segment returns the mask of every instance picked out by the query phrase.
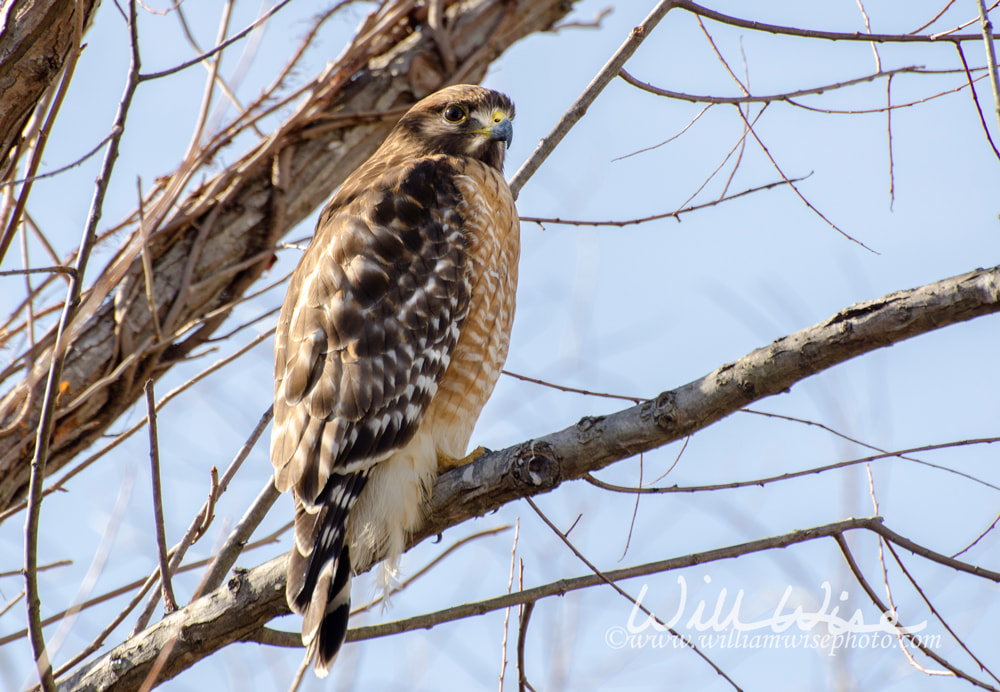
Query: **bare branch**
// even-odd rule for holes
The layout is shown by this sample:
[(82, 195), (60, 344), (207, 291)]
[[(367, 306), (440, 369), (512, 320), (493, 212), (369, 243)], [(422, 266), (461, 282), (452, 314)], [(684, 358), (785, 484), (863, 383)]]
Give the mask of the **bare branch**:
[(518, 632), (517, 655), (518, 682), (520, 691), (529, 690), (535, 691), (527, 680), (525, 666), (525, 647), (528, 625), (532, 613), (536, 602), (532, 601), (523, 604), (520, 616)]
[[(891, 616), (893, 612), (886, 607), (867, 581), (856, 562), (843, 535), (838, 533), (835, 537), (850, 568), (856, 579), (879, 610), (884, 614)], [(998, 689), (975, 678), (956, 667), (915, 638), (909, 632), (903, 631), (902, 634), (915, 646), (931, 659), (954, 674), (981, 688), (994, 690)]]
[(739, 105), (736, 108), (745, 125), (777, 172), (789, 185), (799, 199), (812, 211), (832, 228), (846, 238), (872, 253), (879, 254), (863, 242), (844, 231), (826, 216), (809, 201), (792, 181), (788, 178), (761, 139)]
[[(546, 223), (583, 226), (610, 226), (623, 227), (629, 225), (635, 225), (668, 218), (679, 219), (680, 215), (716, 206), (724, 202), (762, 191), (769, 190), (782, 185), (792, 185), (808, 178), (810, 174), (800, 177), (782, 180), (755, 187), (705, 203), (689, 206), (673, 211), (640, 218), (621, 220), (592, 221), (586, 220), (572, 220), (556, 218), (524, 216), (520, 216), (521, 221), (537, 223), (541, 225)], [(579, 393), (589, 393), (580, 390)]]
[(139, 77), (143, 81), (152, 80), (167, 76), (183, 70), (205, 60), (222, 51), (229, 46), (245, 37), (245, 36), (264, 23), (278, 11), (288, 4), (292, 0), (281, 0), (249, 25), (226, 40), (218, 43), (215, 47), (196, 57), (166, 70), (154, 73), (143, 74)]
[(1000, 125), (1000, 78), (997, 73), (997, 59), (993, 41), (993, 29), (984, 0), (978, 0), (978, 8), (988, 68), (994, 99), (995, 108), (998, 125)]
[(609, 586), (620, 595), (658, 623), (670, 634), (681, 642), (703, 660), (720, 676), (736, 690), (740, 692), (741, 688), (712, 660), (698, 647), (690, 640), (683, 637), (672, 627), (668, 626), (657, 616), (639, 601), (626, 592), (611, 578), (600, 570), (581, 553), (569, 540), (566, 534), (560, 531), (538, 507), (530, 497), (524, 498), (528, 504), (542, 520), (560, 539), (580, 561), (584, 563), (601, 581)]
[(976, 34), (951, 34), (945, 33), (930, 35), (908, 34), (874, 34), (863, 32), (847, 33), (798, 28), (771, 24), (738, 18), (715, 11), (687, 0), (677, 0), (676, 7), (724, 24), (774, 34), (838, 41), (858, 41), (880, 43), (927, 43), (944, 41), (957, 42), (980, 40), (983, 36)]
[[(269, 406), (220, 479), (214, 466), (212, 470), (212, 488), (208, 498), (194, 518), (180, 541), (171, 551), (172, 557), (167, 571), (177, 571), (189, 547), (203, 535), (211, 522), (213, 509), (218, 497), (227, 490), (228, 486), (254, 447), (273, 417), (273, 408)], [(248, 521), (246, 517), (239, 523), (215, 558), (209, 571), (202, 579), (201, 591), (216, 589), (241, 551), (246, 548), (250, 536), (263, 518), (274, 499), (264, 507), (257, 510), (260, 500), (256, 501), (247, 515), (253, 518), (252, 526), (247, 527)], [(133, 629), (133, 634), (145, 628), (154, 613), (157, 599), (152, 596), (147, 602)], [(212, 572), (221, 570), (221, 574), (216, 580), (211, 577)], [(268, 486), (274, 488), (269, 478)], [(150, 578), (156, 579), (155, 572)]]
[(456, 517), (481, 515), (506, 501), (543, 492), (619, 460), (680, 439), (719, 420), (754, 401), (789, 389), (795, 382), (857, 356), (925, 332), (987, 314), (1000, 312), (1000, 266), (973, 272), (850, 306), (827, 320), (777, 340), (686, 385), (661, 394), (653, 400), (606, 416), (584, 418), (572, 427), (483, 456), (457, 473), (445, 473), (438, 479), (431, 501), (434, 511), (416, 539), (437, 534)]
[(878, 72), (864, 76), (820, 86), (761, 96), (746, 94), (742, 96), (731, 96), (695, 95), (664, 89), (638, 79), (622, 68), (619, 75), (626, 82), (642, 90), (656, 95), (695, 103), (728, 104), (790, 102), (790, 100), (802, 96), (827, 93), (831, 91), (874, 81), (881, 78), (903, 73), (918, 74), (925, 74), (921, 67), (915, 66), (909, 66)]
[(1000, 443), (1000, 437), (989, 437), (927, 445), (847, 460), (802, 470), (744, 481), (737, 481), (697, 486), (641, 487), (628, 487), (615, 485), (604, 482), (588, 474), (584, 477), (593, 484), (607, 490), (629, 494), (639, 493), (654, 494), (709, 492), (721, 490), (763, 486), (772, 483), (869, 463), (880, 459), (897, 458), (951, 473), (968, 479), (995, 490), (1000, 490), (998, 486), (966, 473), (908, 456), (915, 453), (973, 445)]
[(971, 96), (978, 114), (985, 135), (996, 157), (1000, 160), (1000, 151), (994, 142), (988, 125), (980, 104), (971, 73), (962, 48), (960, 44), (956, 44), (956, 48), (967, 78)]
[(510, 188), (516, 200), (521, 188), (572, 128), (585, 114), (590, 105), (617, 74), (646, 37), (650, 34), (659, 22), (677, 3), (670, 0), (661, 0), (641, 23), (633, 29), (626, 40), (592, 80), (548, 135), (542, 139), (537, 148), (522, 165), (510, 181)]
[(922, 589), (917, 581), (903, 563), (890, 542), (886, 542), (886, 546), (893, 557), (896, 563), (932, 613), (967, 654), (978, 664), (979, 668), (985, 672), (999, 684), (1000, 680), (980, 658), (976, 656), (962, 640), (933, 605)]
[(135, 7), (133, 1), (130, 5), (130, 30), (131, 60), (127, 83), (114, 121), (119, 134), (109, 141), (101, 171), (97, 183), (75, 267), (75, 274), (71, 277), (64, 306), (55, 335), (57, 356), (50, 361), (36, 433), (34, 453), (31, 461), (25, 536), (25, 590), (27, 594), (29, 636), (42, 687), (47, 692), (55, 690), (55, 683), (42, 632), (36, 567), (37, 563), (37, 538), (42, 498), (42, 486), (48, 459), (50, 439), (55, 417), (55, 398), (61, 381), (66, 352), (62, 349), (66, 328), (79, 304), (85, 272), (93, 245), (107, 187), (117, 156), (120, 138), (136, 87), (139, 68), (139, 58), (135, 19)]
[(165, 612), (171, 612), (178, 607), (173, 592), (165, 533), (160, 476), (160, 467), (156, 417), (156, 408), (153, 384), (152, 380), (147, 380), (145, 386), (148, 426), (149, 431), (153, 510), (156, 541), (158, 549), (159, 568)]

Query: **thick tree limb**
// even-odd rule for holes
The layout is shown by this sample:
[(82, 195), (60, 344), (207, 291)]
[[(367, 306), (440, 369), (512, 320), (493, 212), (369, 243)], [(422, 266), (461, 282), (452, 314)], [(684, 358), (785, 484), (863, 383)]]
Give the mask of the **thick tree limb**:
[[(359, 36), (342, 58), (311, 85), (303, 105), (276, 132), (232, 166), (193, 191), (152, 229), (147, 228), (157, 316), (164, 338), (158, 342), (145, 290), (141, 258), (142, 235), (137, 229), (86, 296), (78, 318), (68, 327), (72, 341), (63, 372), (69, 395), (61, 398), (46, 473), (55, 472), (102, 434), (116, 418), (142, 396), (143, 381), (157, 378), (207, 340), (229, 314), (230, 307), (267, 268), (277, 241), (327, 199), (344, 178), (373, 152), (404, 109), (426, 94), (452, 81), (480, 81), (490, 63), (515, 41), (531, 33), (546, 30), (570, 11), (571, 3), (560, 0), (462, 0), (447, 8), (444, 21), (457, 62), (455, 72), (445, 72), (432, 32), (420, 30), (427, 19), (414, 12), (404, 12), (373, 34)], [(52, 357), (51, 334), (19, 359), (20, 370), (0, 373), (0, 379), (22, 376), (0, 400), (0, 511), (25, 496), (44, 379)], [(189, 179), (190, 170), (177, 172), (171, 180)]]
[[(979, 270), (848, 307), (827, 320), (780, 339), (677, 389), (660, 394), (656, 399), (603, 417), (585, 418), (570, 428), (480, 457), (475, 463), (444, 473), (435, 485), (425, 526), (410, 545), (467, 520), (495, 510), (512, 500), (550, 491), (563, 483), (644, 451), (678, 440), (715, 422), (758, 399), (788, 390), (796, 382), (860, 355), (953, 324), (1000, 311), (1000, 266)], [(129, 690), (129, 680), (142, 679), (162, 645), (173, 636), (179, 637), (162, 676), (169, 678), (227, 644), (253, 638), (254, 631), (272, 618), (289, 613), (284, 597), (285, 557), (279, 557), (249, 571), (237, 570), (226, 585), (175, 612), (60, 683), (60, 690)], [(899, 543), (911, 551), (920, 547)]]

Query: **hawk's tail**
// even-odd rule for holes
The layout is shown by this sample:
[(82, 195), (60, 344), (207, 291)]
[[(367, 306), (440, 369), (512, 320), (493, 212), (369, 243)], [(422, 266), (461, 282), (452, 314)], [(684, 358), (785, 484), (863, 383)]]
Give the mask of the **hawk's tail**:
[(312, 511), (296, 497), (295, 548), (290, 554), (287, 574), (286, 595), (290, 609), (303, 615), (302, 640), (310, 653), (315, 655), (315, 671), (318, 676), (325, 677), (335, 659), (346, 636), (350, 607), (350, 594), (352, 573), (349, 548), (345, 543), (346, 520), (349, 512), (366, 483), (368, 474), (367, 470), (346, 475), (332, 474)]

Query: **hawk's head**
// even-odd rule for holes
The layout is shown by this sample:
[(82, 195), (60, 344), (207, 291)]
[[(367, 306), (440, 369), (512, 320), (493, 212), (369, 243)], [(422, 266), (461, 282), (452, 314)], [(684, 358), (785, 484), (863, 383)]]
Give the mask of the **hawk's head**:
[(503, 167), (505, 149), (511, 144), (513, 133), (511, 122), (515, 115), (514, 105), (505, 94), (474, 85), (454, 85), (435, 92), (418, 102), (402, 117), (390, 139), (401, 138), (420, 155), (443, 154), (476, 158), (501, 171)]

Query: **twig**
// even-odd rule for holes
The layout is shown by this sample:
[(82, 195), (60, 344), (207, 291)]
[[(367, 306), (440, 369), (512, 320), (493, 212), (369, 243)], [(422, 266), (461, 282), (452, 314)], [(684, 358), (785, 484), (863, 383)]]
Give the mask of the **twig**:
[[(867, 581), (856, 562), (842, 533), (833, 536), (837, 542), (851, 571), (862, 588), (880, 611), (887, 615), (893, 613), (882, 602), (874, 590)], [(996, 688), (965, 673), (924, 645), (910, 633), (903, 631), (903, 635), (926, 655), (937, 663), (950, 671), (955, 675), (962, 678), (979, 687), (996, 691)]]
[[(273, 407), (269, 407), (261, 417), (253, 430), (225, 471), (221, 479), (217, 478), (217, 471), (213, 466), (212, 481), (212, 490), (202, 507), (193, 519), (182, 538), (172, 551), (172, 556), (169, 566), (169, 570), (177, 570), (187, 550), (206, 530), (211, 520), (213, 508), (220, 495), (225, 492), (229, 484), (254, 447), (273, 416)], [(245, 546), (249, 536), (263, 518), (263, 512), (244, 537), (240, 532), (243, 521), (237, 526), (237, 530), (230, 537), (223, 549), (213, 562), (213, 567), (227, 551), (236, 534), (243, 541), (238, 544), (239, 549), (232, 556), (233, 562)], [(140, 614), (132, 634), (145, 628), (153, 614), (157, 601), (156, 597), (151, 597)], [(225, 566), (217, 581), (213, 581), (212, 589), (221, 582), (232, 563)]]
[(297, 692), (303, 680), (305, 674), (313, 658), (310, 651), (307, 652), (296, 671), (296, 673), (290, 684), (288, 692)]
[(144, 388), (146, 399), (150, 446), (150, 460), (151, 466), (153, 511), (161, 581), (165, 612), (170, 613), (177, 609), (177, 604), (174, 596), (166, 542), (162, 497), (156, 417), (156, 410), (153, 380), (149, 379), (145, 384)]
[(37, 542), (42, 496), (42, 488), (55, 413), (55, 398), (66, 357), (66, 350), (63, 343), (66, 327), (79, 305), (83, 279), (93, 246), (107, 188), (116, 158), (127, 115), (137, 84), (140, 63), (134, 0), (130, 3), (129, 25), (131, 54), (129, 71), (123, 95), (119, 103), (115, 119), (116, 134), (109, 140), (89, 212), (75, 266), (76, 273), (71, 278), (55, 336), (56, 347), (51, 362), (43, 397), (30, 473), (25, 534), (25, 575), (27, 599), (29, 636), (42, 687), (45, 692), (55, 691), (55, 683), (42, 632), (36, 567), (37, 563)]
[[(845, 109), (823, 108), (808, 105), (792, 99), (788, 99), (787, 103), (798, 108), (812, 112), (828, 114), (847, 115), (872, 114), (884, 112), (887, 108), (883, 106), (874, 108), (854, 109)], [(921, 98), (901, 103), (897, 103), (890, 108), (894, 110), (898, 110), (924, 104), (936, 99), (961, 91), (969, 86), (964, 83), (956, 87)], [(974, 78), (973, 82), (989, 77), (985, 73), (979, 77)], [(970, 68), (974, 71), (985, 68)], [(930, 72), (922, 72), (919, 74), (930, 74)]]
[(202, 580), (202, 591), (211, 591), (218, 587), (246, 545), (249, 537), (264, 518), (277, 499), (281, 495), (275, 487), (273, 479), (269, 476), (263, 488), (226, 540), (222, 547), (217, 553)]
[(620, 595), (660, 624), (668, 632), (712, 667), (715, 672), (724, 679), (737, 691), (741, 691), (741, 687), (734, 682), (728, 675), (690, 640), (683, 637), (674, 629), (665, 625), (660, 619), (637, 600), (628, 594), (607, 575), (600, 570), (583, 555), (538, 507), (529, 496), (524, 499), (542, 520), (561, 540), (571, 551), (582, 562), (598, 577)]
[[(862, 15), (865, 25), (866, 33), (871, 34), (871, 26), (868, 14), (861, 0), (855, 0)], [(875, 41), (870, 44), (874, 54), (875, 63), (877, 72), (881, 72), (881, 58)]]
[[(575, 393), (590, 396), (619, 400), (630, 401), (637, 404), (647, 400), (640, 397), (635, 397), (606, 393), (595, 392), (561, 385), (519, 374), (506, 370), (501, 370), (502, 374), (523, 381), (570, 393)], [(538, 219), (530, 217), (520, 217), (524, 220), (529, 220), (537, 222), (572, 223), (576, 222), (561, 221), (550, 219)]]
[(998, 514), (989, 527), (979, 534), (979, 536), (964, 548), (961, 550), (951, 555), (952, 558), (956, 558), (971, 549), (977, 544), (997, 526), (998, 522), (1000, 522), (1000, 514)]
[[(199, 145), (207, 120), (221, 61), (223, 50), (219, 49), (210, 64), (206, 65), (208, 72), (201, 103), (197, 119), (184, 160), (193, 160), (199, 150)], [(233, 0), (227, 0), (223, 7), (215, 44), (220, 46), (224, 41), (228, 29), (233, 7)]]
[(931, 19), (927, 22), (916, 29), (908, 33), (916, 34), (926, 29), (932, 25), (946, 13), (949, 8), (953, 5), (956, 0), (949, 0), (945, 6)]
[[(36, 572), (41, 572), (64, 566), (68, 566), (74, 564), (73, 560), (65, 559), (37, 567)], [(4, 572), (0, 572), (0, 578), (19, 576), (23, 576), (23, 569), (17, 569)]]
[[(548, 223), (555, 224), (595, 226), (611, 226), (622, 227), (630, 225), (640, 224), (667, 218), (679, 218), (680, 215), (716, 206), (724, 202), (732, 200), (754, 193), (771, 189), (783, 185), (793, 185), (810, 177), (812, 174), (778, 181), (748, 189), (731, 195), (704, 203), (690, 206), (670, 212), (652, 215), (645, 217), (618, 221), (614, 220), (600, 221), (562, 219), (555, 217), (543, 217), (521, 216), (520, 221), (542, 224)], [(578, 393), (604, 396), (583, 390), (576, 390), (566, 387), (564, 391), (574, 391)], [(535, 381), (528, 377), (514, 376), (529, 381)], [(631, 400), (635, 399), (631, 397), (617, 397)]]
[(527, 680), (525, 666), (525, 649), (526, 637), (529, 621), (535, 605), (535, 601), (531, 601), (524, 604), (521, 611), (518, 633), (517, 654), (517, 662), (519, 691), (530, 690), (534, 692), (534, 689)]
[(997, 682), (1000, 683), (1000, 679), (976, 656), (948, 624), (934, 606), (924, 592), (916, 580), (903, 563), (899, 556), (893, 548), (891, 543), (886, 542), (886, 546), (893, 557), (896, 563), (932, 613), (951, 635), (963, 650), (978, 664), (979, 668), (985, 672)]
[(638, 487), (619, 486), (600, 481), (589, 474), (585, 476), (594, 484), (604, 489), (628, 494), (639, 493), (685, 493), (702, 492), (760, 486), (775, 482), (798, 478), (866, 463), (885, 458), (898, 458), (961, 476), (995, 490), (1000, 490), (998, 486), (960, 471), (907, 456), (913, 453), (980, 444), (990, 444), (1000, 442), (1000, 437), (973, 439), (921, 446), (892, 452), (886, 452), (797, 471), (749, 480), (696, 486)]
[[(503, 692), (503, 687), (507, 662), (507, 643), (509, 628), (509, 620), (511, 608), (509, 606), (505, 611), (503, 623), (503, 633), (501, 650), (501, 668), (499, 678), (499, 692)], [(519, 516), (515, 524), (515, 531), (512, 545), (507, 593), (510, 594), (512, 591), (516, 562), (516, 553), (519, 534)]]
[[(746, 144), (746, 139), (749, 132), (748, 128), (744, 125), (740, 136), (736, 143), (716, 167), (702, 182), (694, 192), (689, 195), (681, 205), (683, 208), (695, 199), (725, 166), (733, 155), (738, 152), (737, 158), (729, 177), (720, 195), (714, 202), (719, 203), (725, 200), (728, 189), (732, 179), (738, 169), (744, 155)], [(769, 104), (764, 104), (753, 120), (753, 125), (762, 117)], [(679, 221), (680, 217), (674, 217)]]
[[(809, 426), (816, 427), (841, 439), (876, 452), (889, 454), (889, 450), (863, 441), (841, 432), (822, 423), (806, 419), (749, 408), (742, 408), (740, 412), (773, 419), (783, 420)], [(926, 463), (919, 459), (906, 457), (899, 453), (900, 458), (904, 458), (919, 463)], [(932, 467), (951, 471), (947, 468), (932, 465)], [(998, 486), (987, 486), (999, 490)]]
[[(101, 647), (106, 639), (128, 616), (142, 600), (146, 593), (153, 589), (156, 584), (156, 575), (128, 585), (103, 596), (80, 604), (80, 609), (82, 610), (138, 587), (140, 588), (135, 595), (125, 607), (94, 639), (91, 643), (59, 668), (56, 672), (56, 676), (62, 676)], [(5, 639), (12, 640), (20, 637), (20, 632)], [(52, 620), (63, 615), (61, 614), (49, 619)]]
[(992, 25), (985, 5), (984, 0), (978, 0), (978, 7), (980, 19), (982, 27), (982, 33), (987, 59), (988, 72), (990, 77), (994, 99), (997, 121), (1000, 126), (1000, 80), (997, 73), (997, 60), (993, 42), (993, 34)]
[(980, 40), (981, 36), (977, 34), (951, 34), (945, 33), (930, 35), (908, 34), (873, 34), (862, 32), (847, 33), (806, 29), (777, 25), (734, 17), (706, 8), (688, 0), (675, 0), (676, 7), (725, 24), (755, 31), (760, 31), (775, 34), (838, 41), (856, 41), (886, 43), (929, 43), (943, 41), (959, 42), (974, 40)]
[(799, 190), (793, 182), (789, 180), (766, 146), (757, 134), (749, 120), (748, 120), (741, 107), (737, 104), (736, 108), (741, 118), (758, 144), (782, 179), (786, 181), (799, 199), (812, 211), (824, 221), (833, 229), (849, 240), (857, 244), (870, 252), (877, 255), (878, 253), (867, 245), (844, 231), (817, 209)]
[(886, 117), (887, 139), (888, 159), (889, 187), (890, 203), (889, 208), (892, 212), (895, 197), (894, 159), (893, 150), (892, 121), (892, 97), (891, 93), (892, 75), (887, 78), (886, 89)]
[(218, 44), (213, 48), (198, 56), (166, 70), (154, 73), (148, 73), (140, 75), (140, 81), (153, 80), (170, 75), (188, 68), (224, 50), (230, 45), (240, 40), (267, 20), (278, 11), (288, 4), (292, 0), (281, 0), (246, 27), (228, 39)]
[[(359, 641), (383, 637), (410, 631), (432, 628), (437, 625), (555, 596), (562, 596), (573, 591), (628, 579), (656, 574), (785, 547), (821, 538), (835, 536), (851, 530), (866, 529), (882, 534), (882, 517), (866, 517), (847, 519), (824, 525), (693, 554), (603, 572), (603, 577), (591, 572), (579, 577), (564, 579), (510, 594), (456, 606), (432, 613), (374, 625), (353, 628), (348, 631), (347, 641)], [(996, 574), (996, 580), (1000, 581), (1000, 574)]]
[(0, 271), (0, 276), (26, 275), (40, 273), (52, 274), (53, 273), (72, 276), (76, 273), (74, 267), (58, 266), (50, 266), (52, 267), (18, 269), (12, 270), (4, 270)]
[(642, 42), (653, 30), (666, 13), (677, 4), (674, 0), (661, 0), (639, 26), (633, 28), (629, 36), (610, 59), (592, 80), (547, 136), (543, 138), (536, 149), (522, 165), (510, 181), (510, 188), (516, 200), (520, 190), (570, 130), (585, 114), (590, 105), (617, 74)]
[[(12, 608), (26, 595), (26, 591), (22, 589), (19, 594), (6, 603), (0, 610), (0, 618), (4, 615)], [(17, 574), (21, 574), (18, 571)]]
[[(638, 511), (641, 495), (641, 493), (635, 493), (635, 500), (628, 530), (626, 542), (622, 553), (618, 561), (622, 562), (627, 555), (633, 533)], [(644, 459), (644, 453), (640, 452), (638, 458), (639, 476), (637, 486), (641, 488), (643, 485)]]
[[(654, 145), (648, 146), (620, 156), (611, 159), (612, 162), (628, 159), (634, 156), (654, 150), (671, 142), (677, 139), (690, 129), (714, 104), (707, 104), (679, 131), (665, 140)], [(620, 71), (619, 76), (625, 74), (624, 68)]]
[(552, 27), (550, 32), (557, 33), (565, 29), (577, 28), (582, 29), (598, 29), (602, 27), (604, 18), (613, 12), (613, 6), (608, 6), (596, 12), (593, 19), (589, 20), (576, 20), (560, 22)]
[[(84, 610), (112, 599), (136, 589), (139, 589), (133, 599), (95, 639), (91, 644), (58, 669), (55, 673), (56, 677), (60, 677), (103, 645), (104, 641), (140, 602), (145, 595), (157, 582), (159, 571), (152, 575), (134, 581), (77, 605), (78, 610)], [(289, 522), (270, 534), (246, 546), (247, 551), (278, 542), (278, 537), (292, 528), (294, 522)], [(198, 569), (209, 564), (211, 559), (205, 559), (181, 566), (173, 571), (175, 575)], [(27, 636), (27, 629), (0, 637), (0, 646)], [(67, 616), (68, 609), (43, 620), (43, 627), (53, 623)]]
[[(398, 593), (426, 574), (449, 555), (465, 544), (483, 537), (495, 535), (511, 528), (508, 524), (474, 533), (456, 541), (432, 560), (402, 582), (392, 593)], [(350, 614), (352, 618), (361, 613), (369, 611), (384, 600), (384, 594), (361, 606), (352, 610)], [(301, 641), (300, 633), (294, 633), (297, 638)]]
[[(216, 80), (223, 93), (230, 102), (235, 106), (242, 116), (248, 115), (248, 109), (244, 107), (230, 86), (221, 75), (216, 75)], [(189, 25), (183, 11), (183, 7), (178, 3), (176, 15), (187, 40), (197, 53), (204, 52), (192, 33)], [(248, 123), (254, 130), (257, 135), (263, 139), (267, 136), (263, 133), (255, 122)], [(206, 61), (202, 63), (210, 73), (213, 69), (210, 63)]]
[(156, 342), (160, 344), (163, 340), (160, 324), (159, 312), (156, 305), (154, 276), (149, 248), (149, 228), (145, 220), (144, 202), (141, 178), (137, 177), (138, 216), (139, 232), (141, 247), (140, 253), (143, 272), (146, 296), (150, 312), (150, 317)]
[(989, 143), (994, 152), (996, 157), (1000, 160), (1000, 152), (994, 142), (980, 104), (971, 74), (964, 53), (960, 44), (956, 44), (956, 48), (961, 61), (964, 68), (973, 101), (980, 119), (981, 125)]
[(662, 474), (651, 482), (655, 483), (668, 475), (678, 464), (687, 448), (692, 436), (688, 435), (684, 440), (683, 444), (670, 465)]
[(5, 182), (0, 182), (0, 187), (11, 185), (16, 185), (48, 178), (53, 177), (67, 171), (80, 165), (93, 156), (114, 136), (119, 134), (116, 126), (90, 150), (72, 162), (52, 170), (37, 174), (33, 176)]
[(700, 17), (696, 16), (697, 23), (703, 34), (708, 41), (714, 53), (732, 79), (738, 86), (745, 96), (749, 96), (750, 93), (747, 87), (735, 74), (717, 46), (711, 35), (705, 27)]

